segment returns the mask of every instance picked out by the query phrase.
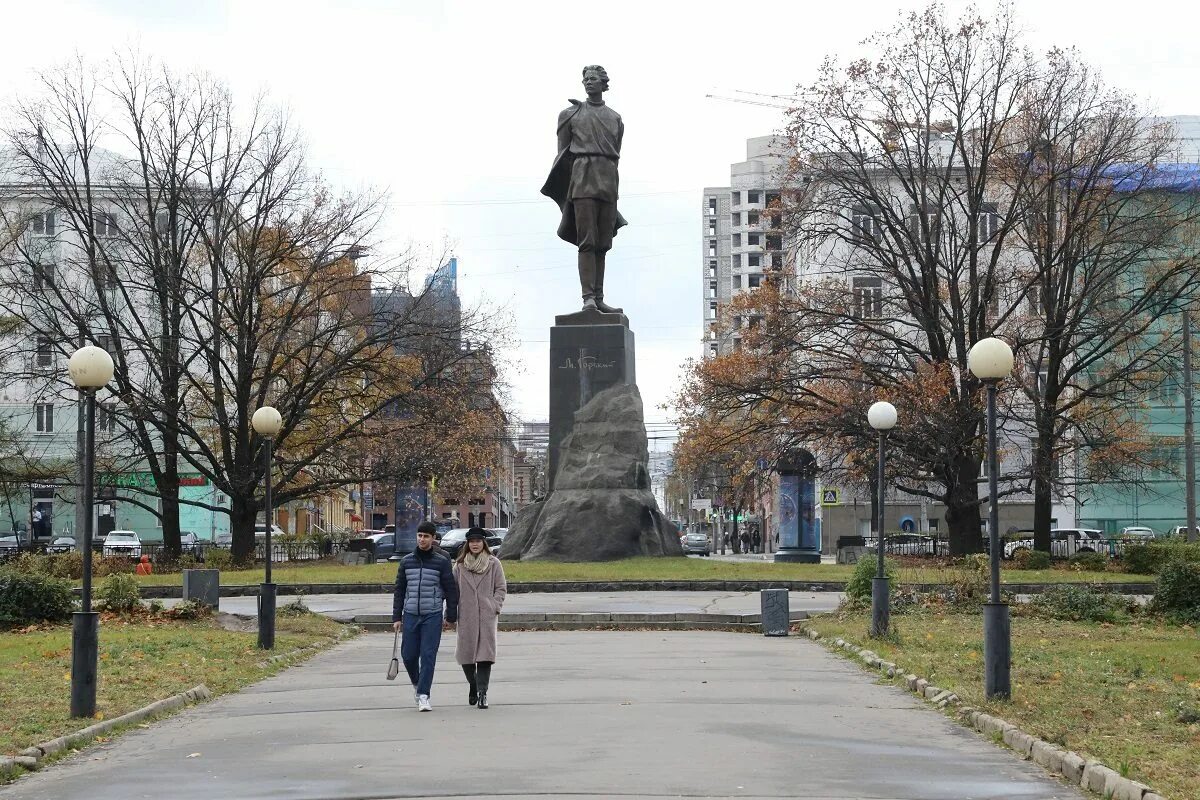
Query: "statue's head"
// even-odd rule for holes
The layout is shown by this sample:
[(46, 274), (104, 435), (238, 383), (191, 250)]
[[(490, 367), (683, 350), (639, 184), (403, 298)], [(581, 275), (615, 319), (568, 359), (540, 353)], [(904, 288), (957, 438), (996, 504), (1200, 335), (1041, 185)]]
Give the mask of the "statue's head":
[(609, 79), (606, 71), (601, 65), (589, 65), (584, 67), (582, 71), (583, 83), (585, 90), (590, 94), (600, 93), (608, 90), (609, 86)]

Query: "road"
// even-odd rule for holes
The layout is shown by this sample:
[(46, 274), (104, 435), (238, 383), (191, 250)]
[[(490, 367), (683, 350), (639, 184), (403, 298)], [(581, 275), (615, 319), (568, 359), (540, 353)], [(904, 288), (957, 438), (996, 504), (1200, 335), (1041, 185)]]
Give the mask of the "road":
[(366, 634), (267, 681), (95, 747), (0, 790), (2, 800), (129, 800), (133, 798), (347, 800), (432, 797), (479, 798), (770, 798), (952, 800), (1082, 800), (1082, 794), (955, 723), (894, 686), (875, 684), (870, 676), (806, 639), (731, 632), (504, 632), (486, 712), (465, 705), (466, 685), (452, 658), (452, 638), (444, 638), (431, 713), (416, 713), (408, 683), (383, 679), (392, 639), (388, 634)]

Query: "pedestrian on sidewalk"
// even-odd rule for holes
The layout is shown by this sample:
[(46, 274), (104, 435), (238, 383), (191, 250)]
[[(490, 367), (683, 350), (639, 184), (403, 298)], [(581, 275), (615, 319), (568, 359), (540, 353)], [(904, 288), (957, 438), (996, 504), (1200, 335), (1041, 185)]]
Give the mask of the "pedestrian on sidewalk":
[(401, 657), (414, 688), (414, 699), (419, 711), (431, 711), (430, 694), (444, 620), (452, 628), (458, 617), (458, 589), (449, 559), (443, 551), (433, 550), (436, 528), (432, 522), (425, 521), (417, 527), (417, 549), (402, 558), (398, 569), (393, 604), (393, 628), (402, 632)]
[(505, 575), (500, 560), (491, 554), (486, 542), (487, 531), (475, 526), (466, 533), (465, 545), (460, 552), (454, 570), (459, 590), (459, 619), (455, 660), (461, 665), (469, 684), (468, 703), (481, 709), (488, 709), (488, 691), (492, 666), (496, 659), (498, 619), (507, 592)]
[(761, 553), (761, 536), (758, 529), (754, 527), (752, 535), (752, 548), (754, 553)]

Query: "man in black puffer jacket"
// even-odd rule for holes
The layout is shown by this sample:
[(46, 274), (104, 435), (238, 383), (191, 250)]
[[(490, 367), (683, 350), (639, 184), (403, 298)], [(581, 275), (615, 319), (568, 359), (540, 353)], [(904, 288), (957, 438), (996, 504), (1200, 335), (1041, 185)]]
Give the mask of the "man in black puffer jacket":
[(397, 575), (393, 607), (393, 628), (402, 632), (401, 657), (414, 688), (414, 697), (419, 711), (431, 711), (430, 694), (443, 624), (443, 604), (445, 608), (444, 620), (451, 624), (457, 622), (458, 590), (449, 558), (434, 543), (435, 525), (430, 522), (422, 522), (417, 528), (417, 549), (401, 559)]

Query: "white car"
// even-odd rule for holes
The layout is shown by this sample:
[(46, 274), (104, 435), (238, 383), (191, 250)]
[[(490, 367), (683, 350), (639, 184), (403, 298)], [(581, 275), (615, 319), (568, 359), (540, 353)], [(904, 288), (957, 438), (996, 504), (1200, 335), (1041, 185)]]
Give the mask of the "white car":
[(1120, 534), (1120, 538), (1125, 539), (1133, 539), (1144, 540), (1153, 539), (1156, 535), (1152, 528), (1144, 526), (1128, 526), (1123, 528)]
[[(266, 526), (261, 523), (255, 524), (255, 538), (259, 541), (265, 541), (266, 535)], [(272, 523), (271, 530), (271, 534), (273, 541), (278, 537), (282, 536), (285, 532), (277, 525)]]
[(131, 530), (113, 530), (108, 533), (103, 541), (102, 552), (104, 557), (119, 556), (125, 556), (138, 559), (141, 555), (142, 543), (137, 533)]
[[(1066, 528), (1051, 530), (1051, 555), (1056, 558), (1067, 558), (1077, 553), (1094, 552), (1107, 552), (1108, 548), (1102, 531), (1097, 529)], [(1005, 543), (1004, 558), (1012, 558), (1019, 550), (1034, 550), (1034, 541), (1031, 531), (1022, 531), (1027, 537)]]

